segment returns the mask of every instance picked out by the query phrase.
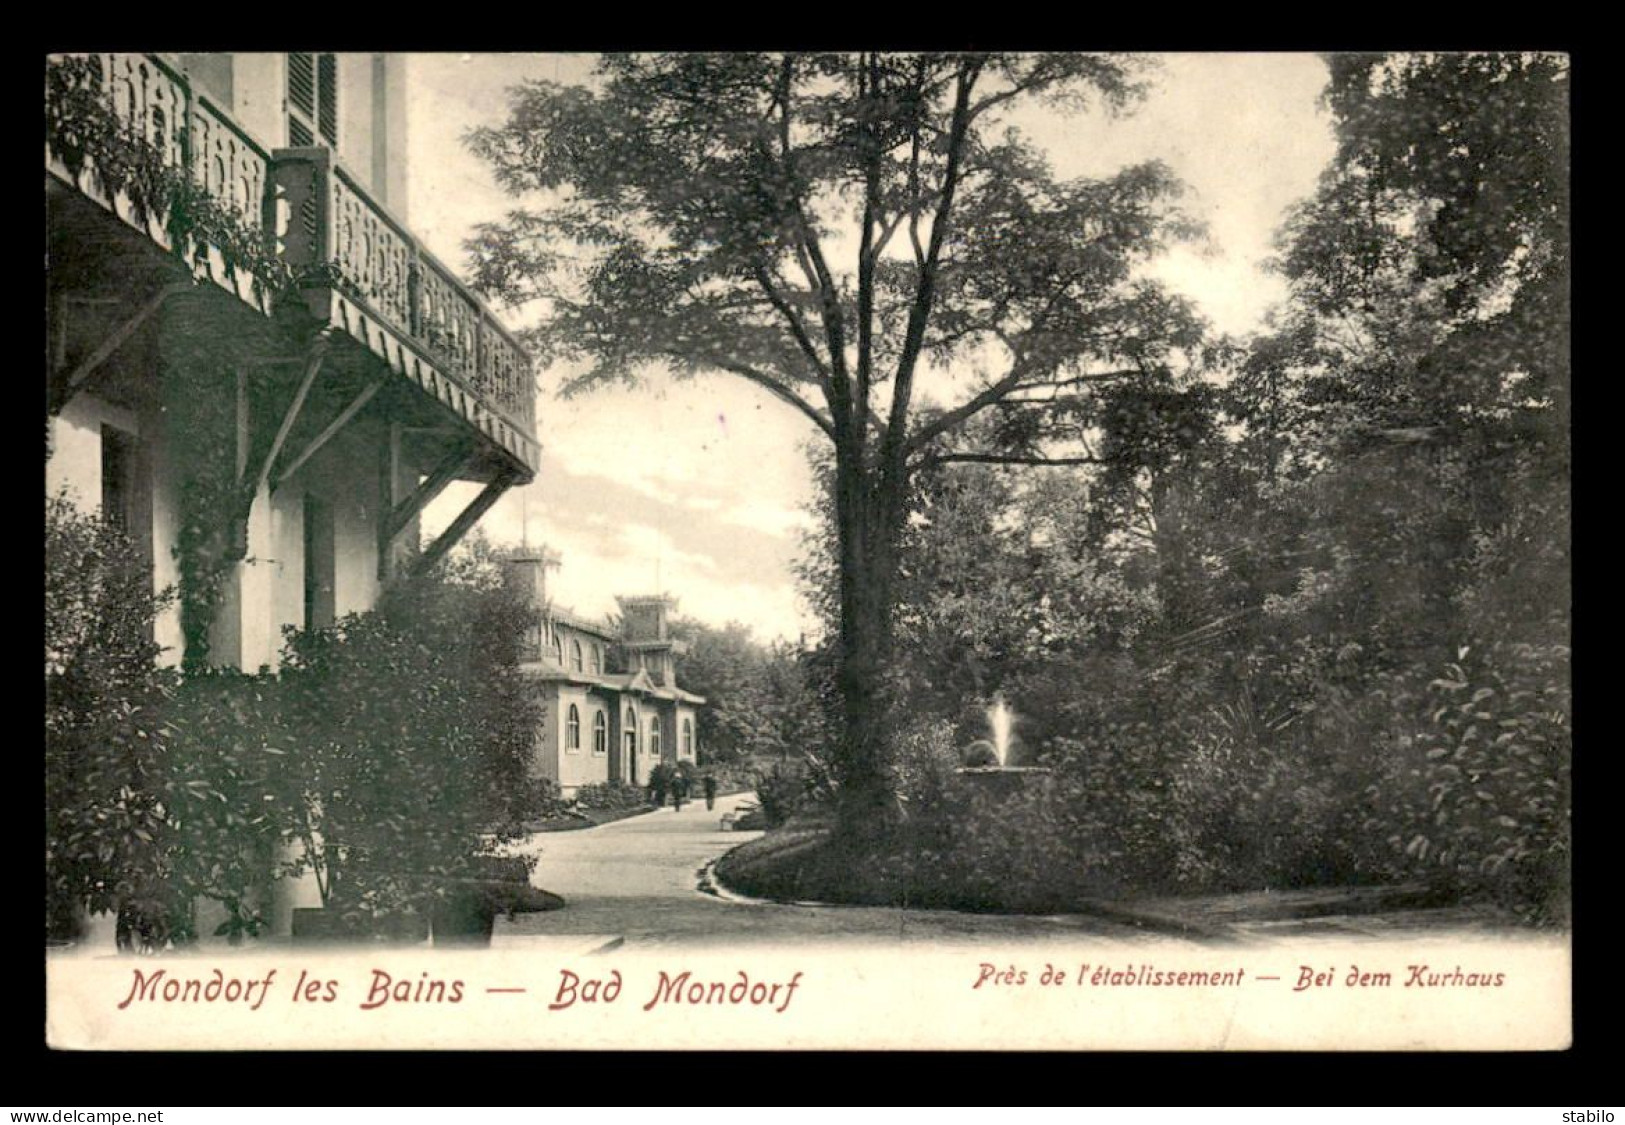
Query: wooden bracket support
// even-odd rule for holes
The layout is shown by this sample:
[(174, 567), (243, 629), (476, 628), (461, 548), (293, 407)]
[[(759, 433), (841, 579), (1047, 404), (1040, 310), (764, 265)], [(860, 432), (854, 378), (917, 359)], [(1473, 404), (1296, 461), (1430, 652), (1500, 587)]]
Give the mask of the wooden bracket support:
[[(172, 297), (193, 288), (192, 282), (176, 282), (163, 287), (130, 316), (117, 326), (67, 375), (61, 403), (65, 403), (81, 390), (94, 372), (109, 358)], [(66, 325), (65, 320), (59, 327), (56, 353), (59, 360), (65, 363)], [(60, 300), (56, 312), (59, 317), (65, 316), (68, 301)]]
[(306, 398), (320, 370), (332, 340), (333, 329), (329, 327), (319, 332), (308, 350), (305, 361), (305, 370), (298, 387), (258, 471), (248, 491), (251, 499), (265, 485), (275, 463), (303, 407)]
[(495, 503), (507, 489), (517, 482), (518, 475), (509, 471), (502, 471), (481, 491), (469, 505), (413, 563), (411, 569), (412, 577), (421, 576), (429, 571)]
[(389, 566), (399, 539), (411, 521), (441, 494), (474, 460), (474, 451), (471, 445), (459, 443), (434, 467), (422, 483), (409, 495), (393, 507), (382, 519), (379, 528), (379, 570), (381, 580), (392, 577)]
[(271, 487), (274, 491), (308, 461), (360, 411), (385, 384), (386, 379), (378, 379), (364, 387), (351, 401), (305, 448), (286, 468), (279, 471)]

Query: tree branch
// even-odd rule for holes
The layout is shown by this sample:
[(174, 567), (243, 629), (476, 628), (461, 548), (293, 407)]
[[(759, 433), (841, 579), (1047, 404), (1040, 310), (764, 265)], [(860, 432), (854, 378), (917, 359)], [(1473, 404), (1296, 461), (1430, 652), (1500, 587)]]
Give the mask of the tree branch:
[(1051, 79), (1045, 68), (1044, 61), (1036, 62), (1025, 80), (1013, 80), (1009, 89), (992, 93), (974, 105), (970, 111), (970, 118), (975, 119), (993, 107), (1044, 85)]
[(1144, 376), (1145, 372), (1139, 368), (1134, 369), (1122, 369), (1105, 372), (1092, 372), (1056, 378), (1048, 378), (1035, 382), (1022, 384), (1016, 388), (1018, 391), (1056, 389)]
[(934, 465), (953, 463), (970, 463), (1056, 467), (1109, 464), (1110, 462), (1091, 456), (1061, 457), (1045, 457), (1034, 455), (1010, 454), (991, 452), (957, 452), (934, 455), (925, 459), (922, 463)]
[(674, 358), (687, 362), (698, 358), (719, 368), (735, 374), (763, 388), (781, 400), (794, 407), (818, 426), (820, 430), (833, 440), (835, 436), (835, 430), (830, 420), (792, 390), (769, 375), (745, 364), (715, 356), (697, 357), (672, 353)]
[(798, 174), (790, 128), (792, 115), (791, 98), (794, 70), (794, 55), (785, 53), (781, 65), (777, 97), (780, 111), (779, 134), (781, 157), (789, 183), (792, 206), (796, 222), (796, 250), (804, 271), (809, 271), (809, 286), (819, 295), (823, 307), (832, 389), (839, 401), (830, 405), (844, 409), (850, 396), (845, 365), (844, 324), (839, 304), (839, 293), (813, 226), (803, 206), (802, 185)]
[(906, 427), (914, 374), (933, 304), (937, 266), (950, 221), (969, 124), (968, 111), (971, 93), (981, 64), (980, 60), (970, 60), (963, 65), (959, 74), (940, 200), (934, 216), (929, 246), (922, 266), (893, 386), (893, 396), (888, 427), (886, 459), (895, 469), (907, 455)]
[(786, 322), (801, 351), (809, 360), (820, 379), (827, 383), (830, 373), (800, 318), (773, 283), (773, 279), (765, 266), (757, 266), (756, 279), (770, 302)]

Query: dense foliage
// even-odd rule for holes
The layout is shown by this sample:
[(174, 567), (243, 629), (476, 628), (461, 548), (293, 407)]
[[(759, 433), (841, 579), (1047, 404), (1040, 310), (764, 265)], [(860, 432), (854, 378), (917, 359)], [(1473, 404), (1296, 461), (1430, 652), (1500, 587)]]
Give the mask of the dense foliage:
[(672, 635), (689, 646), (677, 669), (682, 687), (707, 699), (697, 716), (697, 735), (701, 765), (710, 767), (742, 764), (754, 758), (797, 758), (816, 749), (827, 740), (805, 652), (785, 642), (766, 644), (754, 639), (748, 626), (733, 621), (720, 629), (692, 619), (679, 618), (671, 622)]
[[(126, 198), (141, 220), (158, 225), (167, 233), (175, 257), (189, 266), (207, 266), (210, 246), (220, 251), (228, 278), (241, 269), (250, 275), (257, 297), (287, 290), (295, 280), (263, 229), (255, 207), (245, 212), (211, 194), (193, 175), (189, 168), (168, 163), (174, 154), (116, 112), (101, 61), (93, 57), (69, 56), (50, 59), (46, 69), (46, 140), (53, 153), (75, 177), (89, 173), (106, 196)], [(159, 115), (156, 127), (162, 131), (165, 124)]]
[[(1211, 350), (1199, 376), (1159, 386), (1118, 386), (1086, 408), (1066, 403), (1041, 426), (994, 409), (968, 432), (1006, 457), (945, 457), (914, 479), (901, 557), (894, 684), (910, 710), (894, 742), (892, 778), (910, 815), (878, 855), (871, 896), (991, 908), (1048, 909), (1089, 895), (1255, 889), (1418, 880), (1442, 895), (1496, 902), (1535, 922), (1566, 918), (1570, 796), (1567, 86), (1564, 60), (1540, 55), (1332, 56), (1326, 101), (1338, 130), (1338, 155), (1282, 231), (1280, 264), (1292, 297), (1256, 339)], [(1052, 772), (1016, 793), (965, 788), (952, 773), (971, 740), (989, 737), (986, 709), (997, 696), (1013, 702), (1023, 753)], [(831, 504), (807, 577), (827, 613), (836, 607), (834, 518)], [(1086, 448), (1075, 464), (1025, 468), (1069, 433)]]
[(46, 504), (47, 933), (69, 938), (80, 910), (118, 912), (121, 942), (155, 949), (197, 938), (202, 902), (219, 920), (210, 932), (233, 937), (261, 932), (273, 880), (312, 871), (324, 902), (356, 916), (426, 913), (459, 882), (479, 876), (481, 859), (538, 814), (546, 795), (529, 776), (539, 704), (517, 671), (527, 611), (486, 566), (463, 559), (433, 578), (392, 588), (374, 612), (345, 617), (328, 629), (289, 632), (280, 674), (201, 670), (181, 674), (154, 666), (153, 620), (166, 598), (152, 594), (150, 568), (133, 545), (109, 525), (56, 496)]
[(81, 513), (66, 494), (48, 497), (45, 514), (45, 826), (47, 933), (59, 937), (73, 936), (76, 909), (116, 910), (124, 903), (157, 901), (166, 898), (164, 853), (168, 824), (160, 801), (164, 710), (170, 684), (154, 664), (153, 622), (167, 599), (153, 593), (149, 567), (129, 539), (97, 515)]
[(590, 783), (578, 787), (573, 803), (576, 808), (610, 810), (646, 806), (649, 802), (649, 793), (640, 787), (612, 782), (604, 783)]

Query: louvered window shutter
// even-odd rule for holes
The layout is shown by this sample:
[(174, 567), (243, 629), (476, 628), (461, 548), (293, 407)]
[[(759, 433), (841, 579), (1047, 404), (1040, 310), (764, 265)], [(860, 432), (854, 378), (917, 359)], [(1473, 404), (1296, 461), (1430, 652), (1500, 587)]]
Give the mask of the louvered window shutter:
[(336, 56), (331, 53), (288, 53), (288, 97), (289, 143), (296, 148), (320, 144), (336, 148), (338, 144), (338, 97)]
[(335, 149), (338, 143), (337, 82), (337, 70), (336, 57), (329, 52), (317, 56), (317, 111), (316, 118), (319, 136)]

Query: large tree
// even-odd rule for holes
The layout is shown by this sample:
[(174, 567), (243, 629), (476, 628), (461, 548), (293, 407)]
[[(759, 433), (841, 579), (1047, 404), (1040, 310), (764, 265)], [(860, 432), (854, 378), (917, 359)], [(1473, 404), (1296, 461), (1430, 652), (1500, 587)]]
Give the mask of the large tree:
[[(899, 546), (916, 471), (942, 459), (1051, 460), (1071, 415), (1057, 408), (1124, 381), (1169, 386), (1171, 355), (1199, 341), (1195, 314), (1136, 270), (1170, 236), (1189, 232), (1171, 205), (1178, 187), (1161, 165), (1133, 166), (1105, 179), (1060, 180), (1011, 120), (1024, 106), (1125, 108), (1143, 93), (1142, 59), (1084, 54), (878, 54), (609, 56), (591, 90), (532, 81), (514, 91), (509, 119), (470, 138), (510, 192), (536, 201), (481, 229), (470, 243), (479, 286), (512, 302), (544, 301), (546, 322), (531, 339), (542, 355), (581, 363), (571, 390), (632, 378), (651, 365), (681, 374), (730, 373), (799, 411), (832, 445), (838, 588), (838, 685), (842, 729), (835, 758), (850, 823), (863, 822), (887, 797), (885, 674), (892, 637)], [(1006, 436), (996, 451), (966, 447), (967, 425), (998, 413)]]

